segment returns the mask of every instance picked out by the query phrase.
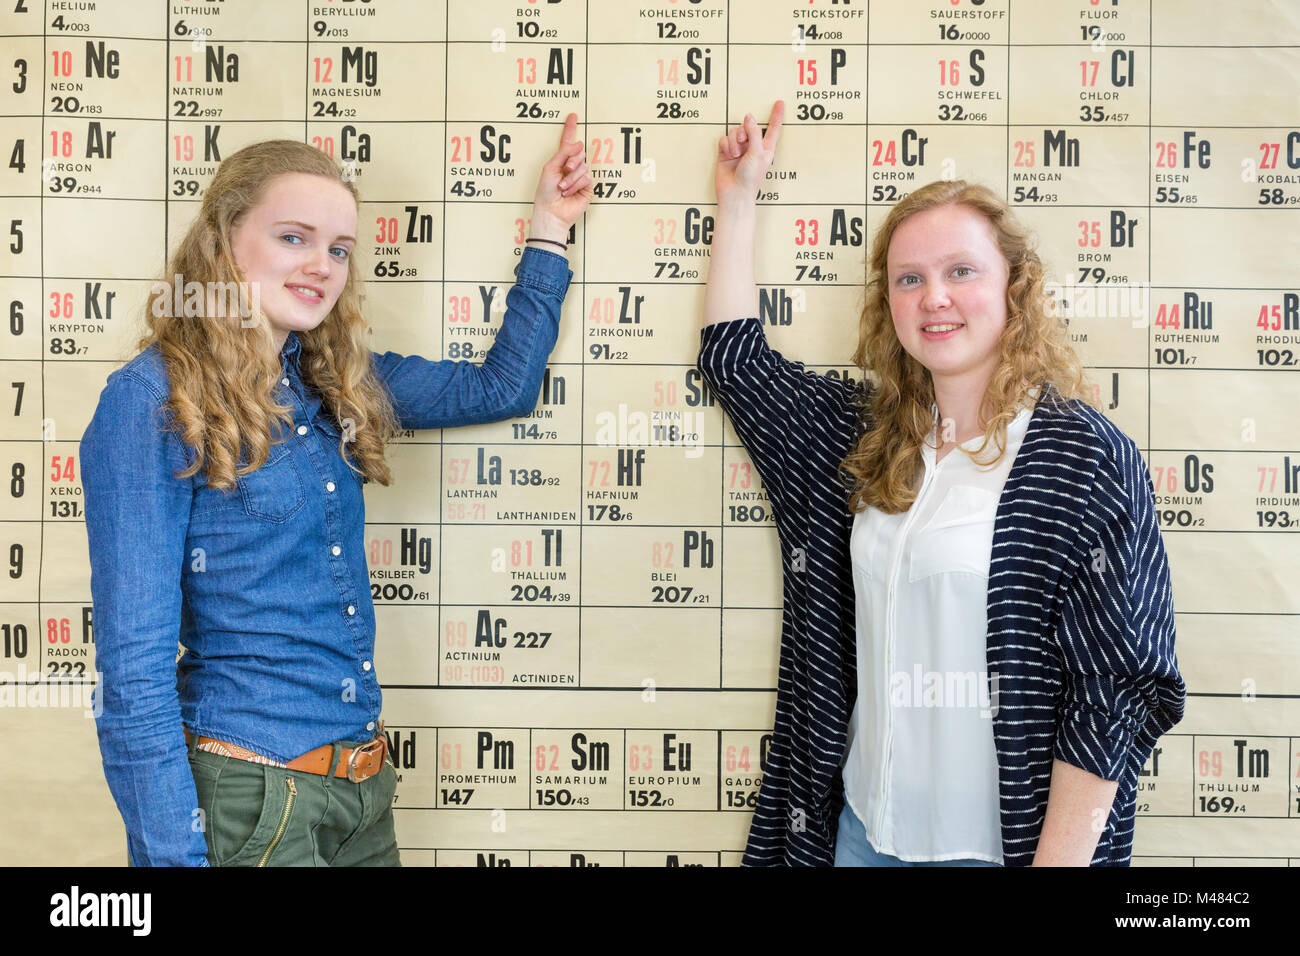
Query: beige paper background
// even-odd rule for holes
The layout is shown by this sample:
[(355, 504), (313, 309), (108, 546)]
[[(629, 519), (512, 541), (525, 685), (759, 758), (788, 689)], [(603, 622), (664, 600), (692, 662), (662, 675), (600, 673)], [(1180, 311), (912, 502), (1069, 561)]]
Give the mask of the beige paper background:
[[(784, 97), (788, 123), (760, 210), (757, 261), (775, 348), (820, 369), (850, 372), (865, 246), (892, 201), (940, 176), (979, 179), (1015, 201), (1060, 282), (1151, 285), (1148, 321), (1090, 313), (1074, 288), (1072, 334), (1111, 417), (1143, 447), (1166, 526), (1188, 710), (1142, 779), (1133, 864), (1293, 865), (1300, 857), (1299, 495), (1284, 473), (1300, 464), (1300, 319), (1284, 310), (1300, 279), (1300, 13), (1268, 0), (874, 1), (700, 0), (174, 3), (98, 0), (77, 11), (29, 0), (0, 12), (1, 226), (1, 381), (0, 600), (0, 753), (0, 864), (124, 864), (125, 834), (103, 778), (93, 724), (78, 708), (17, 706), (28, 682), (94, 670), (80, 622), (91, 601), (76, 446), (108, 373), (133, 353), (144, 294), (192, 217), (218, 159), (204, 156), (205, 127), (214, 127), (222, 156), (267, 137), (301, 137), (335, 155), (369, 145), (357, 167), (363, 236), (385, 219), (430, 216), (432, 242), (360, 247), (375, 350), (481, 357), (502, 317), (481, 304), (508, 289), (538, 168), (568, 111), (577, 111), (604, 194), (592, 203), (569, 257), (574, 273), (542, 403), (525, 421), (407, 434), (392, 453), (396, 485), (368, 492), (367, 546), (375, 572), (398, 570), (402, 529), (431, 540), (430, 567), (400, 579), (378, 577), (376, 661), (401, 774), (395, 818), (406, 865), (737, 865), (773, 707), (781, 599), (776, 537), (758, 476), (693, 369), (707, 260), (699, 230), (712, 210), (712, 154), (723, 127)], [(544, 480), (471, 498), (480, 454)], [(344, 47), (375, 54), (374, 86), (341, 77)], [(118, 52), (118, 76), (87, 76), (87, 43)], [(238, 81), (205, 78), (205, 56), (238, 57)], [(114, 134), (112, 157), (85, 158), (92, 123)], [(1047, 131), (1072, 139), (1078, 165), (1060, 167)], [(483, 621), (511, 636), (504, 648), (473, 646)], [(563, 538), (562, 565), (542, 565), (548, 531)], [(374, 262), (396, 259), (408, 276), (374, 279)], [(482, 141), (507, 145), (508, 162), (482, 160)], [(1237, 774), (1237, 754), (1254, 751), (1256, 776)], [(503, 766), (474, 767), (485, 741)], [(620, 468), (641, 473), (638, 487), (618, 485)], [(1112, 216), (1125, 224), (1121, 245), (1110, 246)], [(546, 84), (552, 62), (573, 73)]]

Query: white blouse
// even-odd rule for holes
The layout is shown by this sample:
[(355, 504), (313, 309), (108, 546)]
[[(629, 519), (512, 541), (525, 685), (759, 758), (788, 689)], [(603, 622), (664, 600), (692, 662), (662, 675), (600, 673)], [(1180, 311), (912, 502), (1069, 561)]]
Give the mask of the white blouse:
[[(909, 861), (941, 861), (967, 857), (1002, 864), (998, 769), (992, 724), (997, 699), (986, 672), (986, 599), (994, 520), (1002, 489), (1029, 424), (1033, 406), (1022, 407), (1007, 429), (1007, 449), (995, 469), (980, 468), (965, 452), (953, 447), (936, 466), (938, 407), (933, 406), (936, 426), (922, 452), (925, 471), (919, 494), (908, 511), (888, 516), (872, 506), (856, 515), (850, 541), (856, 608), (858, 695), (849, 724), (844, 776), (846, 797), (875, 850)], [(975, 451), (984, 439), (979, 435), (959, 447)], [(987, 462), (997, 450), (993, 444), (977, 457)]]

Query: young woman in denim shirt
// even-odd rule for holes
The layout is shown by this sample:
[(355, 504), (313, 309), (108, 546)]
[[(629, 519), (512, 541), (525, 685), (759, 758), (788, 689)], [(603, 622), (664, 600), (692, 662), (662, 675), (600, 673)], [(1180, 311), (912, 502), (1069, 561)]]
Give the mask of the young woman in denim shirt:
[(568, 234), (593, 194), (574, 115), (568, 116), (559, 148), (542, 167), (528, 234), (500, 332), (481, 365), (369, 351), (356, 260), (359, 194), (334, 161), (305, 144), (281, 139), (248, 146), (222, 162), (145, 313), (149, 328), (138, 355), (109, 377), (81, 446), (102, 713), (97, 727), (106, 778), (126, 825), (130, 861), (135, 865), (399, 865), (391, 808), (396, 774), (386, 754), (373, 656), (375, 625), (364, 545), (363, 482), (391, 483), (384, 450), (397, 431), (483, 423), (523, 416), (533, 409), (571, 275), (565, 256)]
[(719, 199), (698, 363), (758, 469), (775, 514), (784, 571), (784, 611), (774, 731), (744, 861), (748, 865), (1128, 865), (1131, 851), (1137, 778), (1158, 737), (1182, 717), (1185, 692), (1175, 657), (1172, 592), (1147, 469), (1135, 444), (1091, 405), (1064, 327), (1045, 302), (1043, 266), (1009, 206), (987, 188), (958, 181), (919, 185), (890, 209), (872, 242), (855, 365), (870, 384), (815, 373), (769, 348), (759, 319), (754, 267), (755, 201), (780, 135), (783, 104), (776, 103), (765, 135), (751, 115), (719, 141), (715, 179)]

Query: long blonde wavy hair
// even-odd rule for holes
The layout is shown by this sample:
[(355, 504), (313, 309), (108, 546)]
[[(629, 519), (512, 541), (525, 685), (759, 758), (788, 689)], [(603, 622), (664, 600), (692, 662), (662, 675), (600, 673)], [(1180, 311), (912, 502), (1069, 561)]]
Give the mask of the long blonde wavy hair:
[[(243, 327), (238, 308), (222, 307), (209, 292), (202, 316), (169, 314), (174, 310), (157, 298), (172, 296), (172, 282), (220, 283), (230, 290), (243, 278), (231, 252), (231, 234), (246, 212), (260, 202), (273, 178), (290, 172), (316, 175), (346, 187), (359, 204), (358, 193), (333, 160), (304, 142), (273, 140), (247, 146), (223, 160), (204, 196), (201, 209), (168, 263), (165, 279), (152, 290), (145, 311), (148, 330), (136, 345), (142, 350), (157, 343), (170, 381), (169, 407), (183, 441), (195, 451), (196, 460), (176, 478), (187, 478), (205, 468), (208, 486), (231, 490), (237, 477), (262, 467), (268, 460), (273, 420), (290, 426), (294, 409), (276, 402), (281, 363), (267, 318), (259, 313), (252, 327)], [(318, 390), (327, 411), (343, 424), (339, 450), (348, 466), (370, 480), (387, 486), (392, 481), (384, 450), (399, 428), (388, 394), (372, 373), (366, 323), (360, 310), (361, 284), (355, 257), (349, 257), (347, 282), (333, 308), (315, 330), (295, 333), (302, 349), (298, 360), (304, 383)]]
[[(848, 508), (857, 513), (872, 505), (886, 514), (907, 511), (916, 497), (915, 479), (923, 467), (922, 448), (934, 426), (932, 409), (935, 393), (930, 372), (903, 348), (895, 331), (889, 301), (887, 258), (893, 234), (904, 221), (921, 211), (952, 204), (965, 205), (987, 218), (1008, 268), (1006, 325), (999, 341), (1001, 359), (985, 391), (984, 402), (993, 412), (978, 450), (960, 449), (982, 466), (993, 467), (1006, 450), (1006, 429), (1021, 403), (1034, 404), (1028, 389), (1050, 383), (1060, 399), (1078, 399), (1096, 407), (1077, 355), (1068, 342), (1066, 325), (1050, 306), (1044, 287), (1045, 269), (1033, 247), (1032, 235), (1016, 218), (1008, 205), (987, 187), (957, 180), (932, 182), (912, 192), (893, 207), (874, 237), (854, 363), (877, 382), (862, 412), (870, 426), (842, 462), (842, 470), (853, 485)], [(992, 443), (998, 452), (991, 460), (979, 458)], [(1037, 400), (1048, 400), (1045, 387)]]

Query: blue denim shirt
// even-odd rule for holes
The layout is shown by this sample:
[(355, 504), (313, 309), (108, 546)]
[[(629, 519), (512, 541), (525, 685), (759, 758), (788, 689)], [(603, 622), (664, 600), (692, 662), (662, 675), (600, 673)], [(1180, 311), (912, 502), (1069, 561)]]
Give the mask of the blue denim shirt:
[[(283, 349), (282, 401), (294, 408), (294, 425), (263, 467), (240, 478), (229, 493), (207, 487), (203, 471), (186, 480), (172, 477), (193, 462), (193, 452), (167, 424), (168, 375), (156, 347), (148, 348), (110, 376), (80, 443), (97, 651), (98, 737), (107, 781), (126, 825), (133, 865), (207, 865), (205, 840), (182, 729), (229, 741), (283, 763), (325, 743), (373, 736), (383, 700), (373, 663), (375, 623), (365, 551), (362, 479), (339, 457), (340, 428), (300, 374), (298, 337), (290, 332)], [(484, 423), (526, 415), (534, 408), (571, 275), (562, 256), (527, 246), (518, 264), (504, 323), (482, 364), (372, 352), (374, 374), (386, 384), (402, 427), (425, 429)], [(178, 640), (187, 650), (177, 662)]]

